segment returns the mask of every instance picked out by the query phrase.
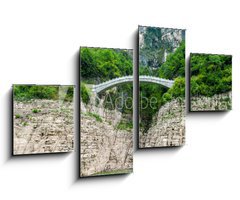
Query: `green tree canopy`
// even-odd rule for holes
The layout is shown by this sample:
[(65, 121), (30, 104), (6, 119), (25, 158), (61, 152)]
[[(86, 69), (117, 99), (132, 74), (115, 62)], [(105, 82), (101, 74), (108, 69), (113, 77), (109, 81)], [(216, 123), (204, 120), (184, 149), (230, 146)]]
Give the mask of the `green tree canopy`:
[(132, 64), (133, 66), (132, 59), (132, 51), (130, 50), (115, 49), (99, 48), (92, 48), (84, 47), (80, 49), (81, 65), (81, 79), (87, 83), (97, 84), (114, 78), (130, 75), (134, 74), (133, 73)]
[(194, 96), (202, 95), (205, 96), (212, 96), (215, 94), (225, 93), (226, 92), (231, 91), (232, 87), (232, 57), (228, 55), (221, 55), (201, 54), (191, 54), (190, 60), (191, 72), (191, 95)]

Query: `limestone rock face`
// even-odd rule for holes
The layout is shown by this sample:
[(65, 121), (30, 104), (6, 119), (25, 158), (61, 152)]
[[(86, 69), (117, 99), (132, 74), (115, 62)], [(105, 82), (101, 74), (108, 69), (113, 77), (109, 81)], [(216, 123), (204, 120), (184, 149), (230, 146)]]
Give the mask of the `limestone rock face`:
[(56, 100), (32, 100), (23, 102), (14, 101), (14, 145), (13, 154), (16, 155), (26, 154), (49, 153), (64, 152), (68, 152), (73, 150), (73, 131), (74, 127), (73, 118), (73, 102), (60, 102)]
[(152, 125), (146, 134), (140, 133), (139, 138), (139, 147), (142, 148), (160, 147), (173, 146), (179, 146), (184, 145), (185, 141), (185, 100), (172, 100), (171, 102), (167, 103), (163, 106), (160, 109), (154, 120), (157, 123)]
[(232, 104), (231, 106), (232, 100), (232, 94), (231, 92), (227, 92), (229, 93), (217, 94), (211, 97), (206, 97), (202, 96), (196, 97), (191, 97), (191, 111), (224, 111), (231, 110)]
[(121, 170), (131, 170), (133, 157), (132, 158), (133, 150), (132, 132), (130, 132), (119, 130), (115, 130), (112, 125), (109, 125), (106, 121), (102, 122), (98, 122), (94, 119), (85, 115), (81, 115), (81, 176), (89, 176), (99, 172)]
[[(104, 109), (100, 102), (100, 105), (96, 106), (92, 105), (84, 105), (84, 109), (81, 112), (81, 128), (80, 130), (81, 134), (80, 150), (81, 148), (80, 167), (80, 177), (99, 175), (119, 173), (128, 173), (132, 171), (133, 165), (133, 139), (132, 130), (119, 130), (116, 125), (125, 118), (127, 119), (127, 116), (123, 116), (119, 111), (113, 110)], [(100, 121), (99, 119), (88, 113), (93, 113), (101, 119)]]

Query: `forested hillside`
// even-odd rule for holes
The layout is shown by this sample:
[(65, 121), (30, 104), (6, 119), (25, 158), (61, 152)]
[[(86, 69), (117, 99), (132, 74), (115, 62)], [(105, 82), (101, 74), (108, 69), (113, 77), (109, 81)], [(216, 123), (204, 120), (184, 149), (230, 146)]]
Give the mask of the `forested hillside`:
[[(81, 98), (84, 103), (87, 104), (90, 102), (91, 90), (91, 85), (95, 84), (99, 84), (112, 79), (125, 76), (133, 75), (133, 57), (132, 50), (100, 48), (94, 48), (82, 47), (80, 51), (81, 65), (80, 75), (81, 83), (80, 92), (81, 90)], [(116, 90), (109, 89), (106, 95), (106, 90), (98, 94), (100, 98), (104, 95), (104, 107), (112, 110), (117, 109), (123, 113), (132, 113), (132, 103), (133, 83), (127, 83), (116, 86)]]
[(191, 54), (191, 95), (194, 96), (205, 96), (210, 97), (216, 94), (226, 93), (227, 92), (232, 90), (232, 57), (228, 55), (221, 55), (201, 54)]
[(115, 78), (124, 76), (131, 75), (133, 74), (132, 63), (132, 54), (130, 50), (111, 49), (95, 48), (86, 48), (82, 47), (80, 51), (81, 61), (81, 81), (84, 81), (85, 83), (96, 84)]

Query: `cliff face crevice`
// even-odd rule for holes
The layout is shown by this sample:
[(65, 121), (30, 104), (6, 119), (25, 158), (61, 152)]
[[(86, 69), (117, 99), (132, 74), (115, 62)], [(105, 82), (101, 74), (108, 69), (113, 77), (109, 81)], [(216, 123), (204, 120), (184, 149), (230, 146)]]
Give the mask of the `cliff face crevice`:
[(147, 132), (148, 133), (140, 133), (139, 139), (140, 143), (139, 145), (140, 147), (141, 148), (159, 147), (174, 146), (179, 146), (184, 145), (185, 141), (185, 100), (171, 100), (173, 101), (167, 103), (163, 106), (160, 109), (154, 120), (156, 123), (151, 126)]

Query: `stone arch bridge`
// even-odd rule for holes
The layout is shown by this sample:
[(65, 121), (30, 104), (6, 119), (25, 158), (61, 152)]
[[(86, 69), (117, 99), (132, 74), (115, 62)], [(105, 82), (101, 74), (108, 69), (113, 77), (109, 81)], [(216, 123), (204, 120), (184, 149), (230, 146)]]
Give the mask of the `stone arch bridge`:
[[(125, 76), (123, 77), (116, 78), (102, 83), (101, 83), (97, 85), (93, 85), (92, 88), (92, 92), (96, 94), (109, 88), (120, 84), (131, 82), (133, 82), (134, 79), (133, 76)], [(142, 82), (154, 83), (162, 85), (168, 88), (170, 88), (173, 86), (174, 82), (173, 80), (164, 79), (156, 77), (150, 76), (139, 76), (139, 81)]]

